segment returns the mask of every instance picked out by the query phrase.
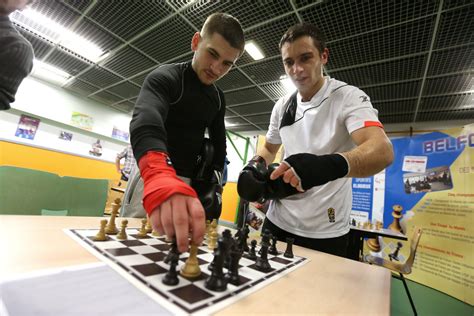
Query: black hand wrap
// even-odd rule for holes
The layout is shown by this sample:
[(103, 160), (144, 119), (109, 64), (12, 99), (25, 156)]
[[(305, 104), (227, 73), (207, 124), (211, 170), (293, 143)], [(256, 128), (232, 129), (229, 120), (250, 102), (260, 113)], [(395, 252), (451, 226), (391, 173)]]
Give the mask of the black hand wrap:
[(261, 156), (256, 156), (250, 160), (240, 173), (237, 184), (237, 188), (239, 196), (246, 200), (251, 202), (258, 201), (262, 199), (264, 195), (266, 190), (267, 174), (266, 162)]
[(212, 144), (209, 139), (205, 138), (197, 163), (195, 170), (195, 175), (192, 181), (192, 186), (195, 190), (206, 213), (206, 220), (219, 219), (222, 209), (222, 194), (223, 190), (222, 183), (222, 172), (214, 169), (212, 164), (214, 153), (214, 149)]
[(347, 161), (341, 154), (333, 154), (317, 156), (317, 155), (306, 153), (301, 153), (299, 154), (292, 155), (285, 159), (285, 162), (289, 164), (294, 170), (296, 174), (300, 179), (301, 186), (305, 191), (315, 186), (318, 186), (345, 176), (348, 174), (349, 168)]
[(264, 196), (265, 199), (281, 199), (300, 192), (294, 187), (290, 184), (283, 181), (283, 175), (274, 180), (270, 180), (270, 176), (272, 172), (278, 168), (279, 164), (277, 163), (273, 163), (268, 166), (268, 178), (265, 195)]

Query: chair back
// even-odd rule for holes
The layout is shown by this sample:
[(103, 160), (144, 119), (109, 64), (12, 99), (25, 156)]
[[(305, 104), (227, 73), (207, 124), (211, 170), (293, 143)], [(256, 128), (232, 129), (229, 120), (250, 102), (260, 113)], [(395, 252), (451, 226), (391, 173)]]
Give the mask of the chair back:
[(403, 265), (401, 274), (402, 273), (407, 274), (411, 273), (411, 269), (414, 261), (417, 249), (422, 233), (422, 228), (416, 227), (414, 229), (410, 246), (410, 253), (408, 258)]

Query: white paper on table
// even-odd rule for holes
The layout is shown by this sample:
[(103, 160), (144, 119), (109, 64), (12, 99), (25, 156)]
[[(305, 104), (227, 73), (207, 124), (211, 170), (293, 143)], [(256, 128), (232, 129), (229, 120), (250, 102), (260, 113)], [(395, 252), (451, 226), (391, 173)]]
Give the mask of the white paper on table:
[(39, 271), (18, 276), (0, 281), (0, 315), (4, 316), (45, 315), (60, 315), (64, 316), (83, 315), (172, 315), (170, 312), (136, 288), (111, 268), (104, 263), (95, 263), (84, 265)]

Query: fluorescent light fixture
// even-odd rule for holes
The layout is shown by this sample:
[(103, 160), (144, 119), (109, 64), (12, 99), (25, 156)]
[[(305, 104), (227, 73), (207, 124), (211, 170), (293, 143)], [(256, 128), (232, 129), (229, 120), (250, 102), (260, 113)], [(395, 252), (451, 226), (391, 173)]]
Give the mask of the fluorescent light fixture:
[(34, 77), (42, 79), (49, 82), (56, 83), (54, 84), (62, 85), (66, 83), (70, 76), (69, 74), (60, 69), (35, 59), (34, 64), (33, 70), (31, 74)]
[[(108, 55), (97, 45), (83, 37), (73, 32), (47, 17), (29, 8), (28, 8), (20, 12), (17, 14), (24, 15), (23, 19), (17, 19), (12, 15), (12, 20), (26, 28), (31, 30), (47, 39), (55, 44), (59, 44), (67, 48), (81, 56), (95, 63), (96, 63), (103, 59)], [(41, 25), (39, 27), (35, 26), (35, 24)], [(28, 23), (29, 20), (35, 23)]]
[(264, 56), (259, 47), (252, 41), (250, 41), (245, 44), (245, 49), (250, 56), (255, 60), (259, 60), (264, 58)]
[(287, 94), (295, 91), (296, 89), (296, 87), (292, 81), (288, 76), (284, 75), (281, 75), (279, 79), (281, 84), (282, 84)]
[(237, 125), (233, 123), (231, 123), (227, 120), (225, 120), (225, 126), (230, 126), (228, 127), (235, 126)]

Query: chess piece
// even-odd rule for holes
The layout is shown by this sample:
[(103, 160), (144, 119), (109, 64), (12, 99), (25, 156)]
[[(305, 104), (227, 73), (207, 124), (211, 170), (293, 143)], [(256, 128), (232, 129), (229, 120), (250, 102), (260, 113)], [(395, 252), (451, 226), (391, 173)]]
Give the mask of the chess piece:
[(353, 218), (351, 222), (352, 227), (353, 226), (357, 226), (355, 219)]
[(366, 243), (369, 249), (374, 252), (379, 252), (381, 249), (381, 245), (380, 245), (378, 236), (374, 238), (367, 239)]
[(142, 225), (137, 235), (137, 238), (146, 238), (148, 233), (146, 228), (147, 220), (146, 218), (145, 218), (141, 220)]
[(117, 198), (112, 204), (112, 207), (111, 216), (105, 229), (106, 234), (110, 235), (114, 235), (118, 233), (118, 228), (116, 227), (115, 220), (118, 213), (118, 211), (120, 207), (120, 199)]
[(231, 258), (230, 265), (228, 272), (225, 276), (227, 282), (237, 286), (240, 285), (240, 278), (238, 273), (239, 265), (239, 260), (241, 259), (242, 253), (239, 248), (234, 246), (232, 250), (231, 248), (230, 255)]
[(93, 239), (95, 241), (104, 241), (108, 240), (108, 237), (105, 232), (105, 228), (107, 224), (107, 220), (106, 219), (102, 219), (100, 223), (100, 227), (99, 231)]
[(391, 230), (403, 233), (402, 229), (400, 225), (400, 219), (402, 218), (402, 214), (403, 207), (400, 205), (394, 205), (392, 215), (394, 219), (392, 223), (390, 224), (388, 228)]
[(249, 253), (245, 255), (245, 257), (251, 260), (256, 260), (257, 258), (256, 249), (257, 241), (255, 240), (253, 240), (250, 242), (251, 246), (248, 252)]
[(158, 231), (153, 229), (152, 228), (152, 232), (151, 235), (155, 237), (159, 237), (160, 235)]
[(197, 278), (201, 273), (197, 256), (198, 247), (194, 244), (191, 244), (189, 254), (189, 256), (181, 270), (180, 273), (183, 277), (185, 277), (189, 279)]
[(210, 237), (208, 244), (208, 249), (215, 249), (217, 245), (218, 235), (217, 230), (215, 230), (211, 228)]
[(221, 236), (218, 240), (218, 245), (215, 252), (213, 263), (214, 269), (213, 267), (211, 276), (206, 280), (204, 284), (206, 288), (212, 291), (222, 292), (227, 289), (227, 282), (225, 278), (223, 273), (224, 257), (224, 251), (225, 247), (223, 238)]
[(147, 232), (148, 233), (152, 233), (153, 230), (151, 224), (149, 216), (147, 215), (146, 219), (147, 219), (145, 228)]
[(127, 237), (126, 229), (128, 222), (128, 220), (124, 219), (126, 220), (122, 220), (121, 224), (121, 228), (119, 233), (117, 235), (117, 240), (127, 240), (128, 236)]
[(245, 225), (242, 231), (242, 236), (241, 245), (242, 249), (244, 252), (248, 252), (249, 250), (249, 249), (247, 241), (249, 236), (250, 231), (248, 225), (249, 224), (245, 224)]
[(225, 268), (229, 268), (230, 266), (230, 249), (235, 246), (235, 242), (229, 229), (227, 229), (223, 231), (222, 236), (224, 243), (224, 266)]
[(384, 229), (383, 228), (383, 222), (379, 221), (376, 221), (375, 225), (375, 229), (378, 230)]
[(292, 250), (292, 246), (294, 242), (294, 238), (288, 237), (286, 239), (287, 246), (286, 249), (284, 253), (284, 257), (289, 258), (293, 258), (294, 256)]
[(277, 239), (277, 237), (276, 236), (272, 236), (271, 240), (271, 245), (268, 250), (268, 253), (274, 255), (278, 255), (279, 253), (276, 247)]
[(268, 272), (271, 270), (271, 266), (268, 261), (268, 253), (270, 234), (266, 231), (262, 236), (262, 240), (260, 256), (258, 258), (257, 256), (256, 264), (256, 268), (261, 271), (264, 272)]
[(179, 255), (170, 252), (171, 254), (169, 257), (169, 263), (170, 267), (168, 271), (164, 276), (162, 280), (162, 283), (172, 286), (172, 285), (176, 285), (180, 282), (179, 281), (178, 275), (176, 269), (179, 259)]
[(390, 260), (391, 261), (396, 260), (394, 261), (399, 261), (398, 254), (400, 250), (401, 247), (403, 247), (403, 244), (401, 242), (397, 242), (397, 246), (394, 252), (388, 255)]
[(177, 247), (176, 239), (174, 237), (171, 241), (170, 249), (169, 250), (167, 255), (164, 259), (163, 262), (167, 264), (169, 264), (171, 258), (176, 255), (177, 255), (179, 259), (179, 256), (180, 254)]

